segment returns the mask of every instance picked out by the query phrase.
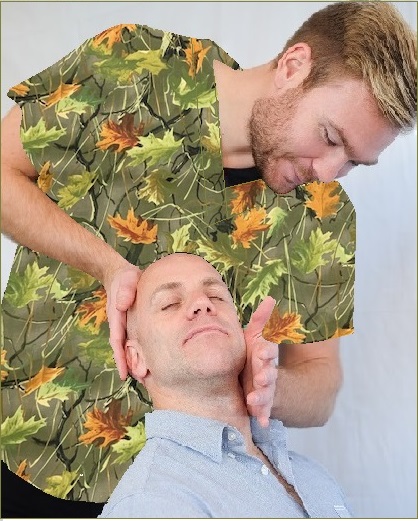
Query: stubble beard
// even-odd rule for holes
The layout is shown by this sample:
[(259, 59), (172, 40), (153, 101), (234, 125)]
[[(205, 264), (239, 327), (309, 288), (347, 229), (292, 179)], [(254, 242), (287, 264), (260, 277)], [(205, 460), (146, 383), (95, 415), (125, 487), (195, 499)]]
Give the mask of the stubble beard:
[(261, 98), (255, 101), (249, 123), (249, 129), (251, 148), (254, 161), (264, 182), (276, 193), (283, 194), (290, 192), (294, 188), (277, 170), (277, 164), (280, 159), (286, 159), (292, 163), (298, 174), (305, 182), (311, 177), (311, 173), (301, 168), (291, 151), (291, 123), (297, 109), (297, 104), (304, 92), (300, 87), (290, 90), (279, 97)]
[[(184, 334), (178, 336), (175, 343), (179, 346), (169, 362), (159, 369), (156, 380), (161, 386), (181, 389), (188, 388), (198, 390), (208, 389), (212, 387), (214, 391), (216, 387), (224, 388), (230, 382), (235, 380), (245, 364), (245, 343), (243, 339), (236, 340), (237, 344), (232, 345), (227, 342), (220, 349), (219, 353), (215, 352), (210, 360), (201, 352), (205, 349), (204, 345), (182, 345), (182, 339)], [(158, 343), (152, 348), (158, 353)], [(230, 353), (225, 356), (225, 352)]]

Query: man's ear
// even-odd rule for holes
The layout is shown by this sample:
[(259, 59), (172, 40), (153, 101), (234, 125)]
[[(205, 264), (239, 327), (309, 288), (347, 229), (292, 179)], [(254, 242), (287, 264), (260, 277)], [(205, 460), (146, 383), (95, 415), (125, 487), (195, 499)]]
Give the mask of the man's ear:
[(131, 340), (127, 340), (125, 344), (125, 349), (127, 365), (129, 374), (135, 378), (139, 382), (144, 385), (144, 378), (148, 373), (148, 369), (145, 363), (141, 347), (137, 341)]
[(279, 59), (274, 78), (275, 85), (278, 89), (289, 88), (294, 88), (299, 86), (306, 79), (310, 72), (312, 63), (311, 49), (309, 45), (305, 43), (297, 43), (285, 51), (282, 57)]

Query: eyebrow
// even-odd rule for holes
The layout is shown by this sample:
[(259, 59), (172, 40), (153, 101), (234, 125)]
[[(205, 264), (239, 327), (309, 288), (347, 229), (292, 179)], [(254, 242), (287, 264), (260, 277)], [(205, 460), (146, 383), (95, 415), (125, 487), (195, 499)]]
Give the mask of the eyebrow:
[(359, 164), (370, 166), (378, 164), (378, 159), (373, 160), (369, 161), (362, 161), (356, 159), (357, 155), (354, 149), (350, 144), (347, 139), (344, 129), (335, 124), (333, 121), (329, 120), (330, 127), (331, 126), (339, 136), (341, 140), (348, 155), (352, 157), (352, 160)]
[[(160, 285), (154, 290), (151, 296), (150, 300), (151, 304), (155, 301), (156, 297), (161, 293), (167, 291), (179, 289), (185, 286), (184, 284), (179, 282), (169, 282)], [(203, 279), (201, 283), (202, 287), (219, 286), (224, 289), (226, 288), (225, 283), (221, 281), (216, 278), (212, 277), (208, 277)]]

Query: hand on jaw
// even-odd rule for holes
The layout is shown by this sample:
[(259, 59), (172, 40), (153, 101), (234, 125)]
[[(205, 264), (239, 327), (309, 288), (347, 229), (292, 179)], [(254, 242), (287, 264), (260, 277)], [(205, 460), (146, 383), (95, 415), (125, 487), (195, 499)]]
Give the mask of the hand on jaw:
[(268, 426), (276, 388), (276, 382), (278, 374), (277, 363), (278, 365), (278, 345), (272, 342), (265, 340), (262, 335), (263, 330), (275, 306), (275, 300), (271, 297), (266, 297), (259, 305), (253, 313), (247, 326), (244, 330), (244, 335), (247, 351), (247, 357), (245, 366), (240, 376), (249, 415), (257, 418), (261, 426), (266, 427)]

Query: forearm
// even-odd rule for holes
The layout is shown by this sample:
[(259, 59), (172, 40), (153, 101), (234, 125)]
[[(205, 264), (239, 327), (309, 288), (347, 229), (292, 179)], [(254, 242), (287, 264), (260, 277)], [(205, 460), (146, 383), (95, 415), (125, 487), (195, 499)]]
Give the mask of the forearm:
[(114, 270), (128, 263), (112, 248), (99, 238), (81, 226), (62, 210), (39, 189), (34, 180), (3, 163), (2, 168), (2, 187), (1, 206), (2, 232), (11, 237), (14, 241), (31, 249), (68, 264), (85, 272), (103, 282), (108, 269)]
[(306, 427), (321, 426), (325, 424), (333, 411), (337, 394), (342, 382), (342, 372), (339, 362), (334, 360), (311, 359), (286, 367), (279, 366), (276, 391), (271, 416), (280, 420), (288, 427)]

